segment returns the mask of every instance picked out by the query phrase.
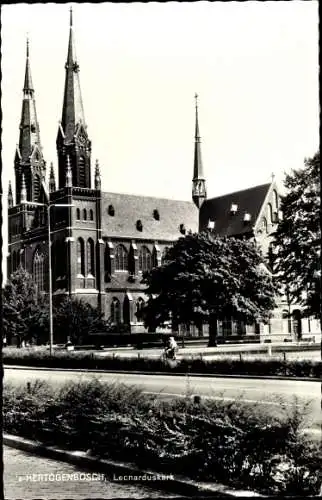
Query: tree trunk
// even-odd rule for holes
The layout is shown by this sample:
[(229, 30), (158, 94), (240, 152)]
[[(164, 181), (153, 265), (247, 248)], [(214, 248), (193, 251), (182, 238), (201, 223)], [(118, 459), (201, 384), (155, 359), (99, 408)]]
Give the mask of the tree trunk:
[(209, 338), (208, 347), (216, 347), (217, 345), (217, 340), (218, 328), (217, 317), (215, 316), (210, 316), (209, 321)]

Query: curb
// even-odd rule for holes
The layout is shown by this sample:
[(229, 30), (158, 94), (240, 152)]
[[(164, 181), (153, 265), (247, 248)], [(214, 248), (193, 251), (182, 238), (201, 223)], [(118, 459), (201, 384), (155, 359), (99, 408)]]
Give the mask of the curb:
[(159, 476), (169, 476), (169, 474), (148, 470), (143, 470), (131, 464), (117, 462), (110, 460), (103, 460), (89, 455), (85, 452), (75, 451), (67, 451), (51, 446), (46, 446), (38, 442), (5, 433), (3, 433), (3, 444), (18, 449), (39, 455), (45, 457), (70, 463), (99, 472), (107, 472), (112, 476), (123, 476), (127, 475), (140, 476), (149, 476), (155, 478), (147, 481), (142, 479), (135, 482), (147, 486), (182, 495), (193, 497), (201, 496), (222, 497), (263, 497), (263, 495), (247, 490), (233, 490), (221, 484), (213, 483), (198, 482), (181, 477), (176, 477), (166, 480)]
[(141, 375), (181, 376), (198, 377), (221, 378), (255, 379), (260, 380), (264, 379), (273, 380), (280, 380), (316, 382), (321, 382), (321, 378), (305, 377), (300, 377), (264, 375), (263, 376), (242, 374), (236, 374), (196, 373), (184, 372), (180, 373), (176, 372), (163, 372), (118, 370), (98, 369), (76, 368), (39, 367), (19, 365), (9, 365), (3, 364), (4, 369), (24, 370), (55, 371), (101, 373), (115, 373)]

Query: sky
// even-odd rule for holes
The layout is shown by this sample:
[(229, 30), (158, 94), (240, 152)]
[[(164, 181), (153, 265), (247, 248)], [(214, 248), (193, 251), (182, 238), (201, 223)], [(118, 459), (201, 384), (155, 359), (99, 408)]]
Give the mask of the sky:
[[(57, 173), (56, 135), (62, 111), (64, 78), (69, 30), (69, 7), (73, 7), (74, 32), (85, 116), (92, 145), (92, 167), (97, 157), (101, 166), (102, 190), (190, 200), (191, 196), (195, 117), (195, 92), (199, 94), (199, 124), (202, 141), (202, 157), (207, 184), (208, 198), (268, 182), (274, 172), (277, 182), (282, 183), (285, 172), (302, 167), (304, 158), (312, 156), (319, 147), (318, 29), (318, 1), (266, 2), (198, 2), (140, 3), (18, 4), (2, 5), (2, 62), (2, 177), (4, 197), (3, 210), (6, 215), (6, 197), (9, 179), (14, 183), (13, 159), (19, 135), (27, 35), (30, 42), (30, 60), (43, 153), (48, 167), (52, 160)], [(4, 217), (3, 233), (5, 254), (7, 225)]]

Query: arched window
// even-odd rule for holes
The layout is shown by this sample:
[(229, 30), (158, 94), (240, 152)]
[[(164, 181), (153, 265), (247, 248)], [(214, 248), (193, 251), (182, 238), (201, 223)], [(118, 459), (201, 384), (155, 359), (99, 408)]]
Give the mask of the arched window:
[(142, 246), (140, 251), (139, 258), (139, 270), (143, 272), (148, 271), (152, 268), (152, 260), (151, 253), (147, 247), (146, 246)]
[(85, 170), (85, 161), (83, 156), (82, 155), (79, 159), (79, 187), (86, 187)]
[(128, 325), (130, 325), (130, 302), (128, 297), (127, 294), (124, 298), (123, 305), (123, 324)]
[(87, 218), (87, 213), (86, 209), (83, 209), (83, 220), (85, 220), (86, 222)]
[(94, 220), (94, 214), (92, 209), (90, 209), (89, 214), (91, 222), (92, 221)]
[(33, 178), (33, 183), (34, 199), (37, 200), (39, 199), (40, 189), (40, 180), (39, 175), (34, 175)]
[(94, 276), (95, 272), (94, 262), (94, 242), (90, 237), (87, 242), (87, 274), (90, 275)]
[(80, 237), (77, 241), (77, 274), (80, 275), (85, 275), (85, 257), (84, 240)]
[(273, 222), (273, 213), (272, 206), (269, 202), (268, 207), (268, 211), (270, 224), (271, 223)]
[(138, 321), (142, 321), (143, 317), (143, 310), (145, 305), (145, 301), (140, 297), (139, 297), (136, 303), (136, 316)]
[(111, 275), (111, 264), (110, 249), (107, 243), (105, 247), (104, 258), (104, 264), (105, 280), (106, 282), (110, 281)]
[(135, 273), (135, 254), (133, 246), (131, 245), (128, 258), (128, 271), (130, 275), (130, 276), (134, 277)]
[(35, 283), (37, 287), (38, 292), (43, 292), (44, 290), (44, 257), (42, 253), (40, 253), (39, 249), (37, 249), (34, 255), (33, 264), (33, 278)]
[(278, 207), (279, 203), (277, 191), (275, 190), (273, 190), (274, 203), (274, 207), (275, 211), (278, 211)]
[(19, 262), (19, 266), (20, 264), (23, 268), (24, 266), (24, 260), (25, 254), (25, 250), (22, 248), (19, 253), (20, 255)]
[(120, 271), (127, 271), (128, 269), (128, 253), (124, 245), (119, 245), (116, 247), (115, 256), (115, 270)]
[(80, 210), (78, 207), (76, 210), (76, 219), (79, 220), (80, 220)]
[(113, 324), (119, 324), (120, 322), (120, 301), (116, 298), (115, 297), (112, 299), (111, 308), (111, 320)]
[(262, 228), (263, 232), (267, 233), (268, 228), (267, 224), (267, 220), (264, 216), (262, 219)]

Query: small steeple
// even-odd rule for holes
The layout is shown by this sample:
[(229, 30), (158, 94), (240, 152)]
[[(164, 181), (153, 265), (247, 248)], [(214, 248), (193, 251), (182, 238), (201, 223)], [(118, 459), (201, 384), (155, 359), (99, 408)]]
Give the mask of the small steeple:
[(201, 141), (199, 129), (198, 112), (198, 94), (195, 94), (195, 112), (196, 116), (195, 121), (195, 140), (194, 163), (193, 173), (192, 188), (192, 197), (194, 202), (199, 209), (206, 198), (206, 190), (205, 179), (203, 171), (203, 166), (201, 152)]
[(49, 191), (52, 192), (56, 191), (56, 187), (55, 176), (54, 171), (53, 162), (51, 162), (50, 167), (49, 187)]
[(72, 173), (70, 161), (70, 157), (68, 155), (67, 157), (67, 161), (66, 178), (66, 182), (65, 186), (68, 187), (72, 187)]
[(95, 188), (96, 190), (100, 190), (101, 188), (101, 178), (99, 164), (98, 159), (96, 160), (95, 169)]
[(8, 208), (14, 207), (13, 206), (13, 196), (11, 182), (9, 179), (8, 194)]
[(23, 173), (22, 175), (21, 188), (20, 201), (21, 203), (25, 203), (27, 200), (27, 193), (26, 188), (25, 177)]

